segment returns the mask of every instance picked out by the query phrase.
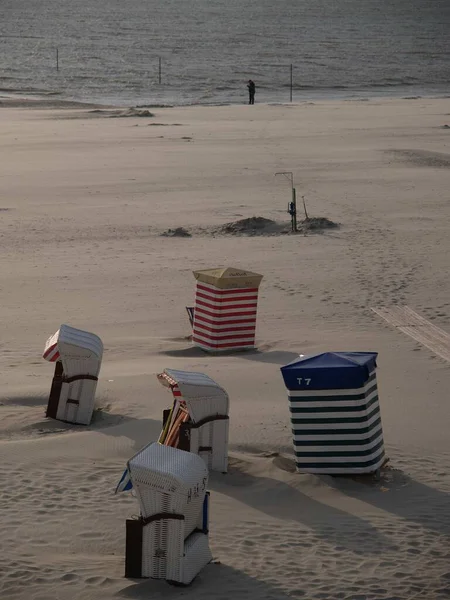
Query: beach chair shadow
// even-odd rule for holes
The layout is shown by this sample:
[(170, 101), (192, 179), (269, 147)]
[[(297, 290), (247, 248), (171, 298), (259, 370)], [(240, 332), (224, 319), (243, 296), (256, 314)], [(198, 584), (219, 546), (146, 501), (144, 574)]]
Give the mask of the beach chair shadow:
[(241, 359), (264, 363), (276, 364), (281, 366), (290, 362), (298, 357), (298, 354), (290, 351), (267, 351), (255, 349), (241, 350), (235, 350), (216, 352), (208, 352), (198, 347), (192, 345), (185, 348), (162, 351), (161, 353), (170, 357), (196, 358), (201, 357), (209, 357), (212, 359), (231, 356)]
[(8, 396), (1, 399), (1, 403), (6, 406), (12, 406), (33, 407), (46, 406), (48, 401), (48, 394), (46, 395), (30, 395)]
[(278, 600), (288, 600), (293, 597), (288, 595), (284, 591), (265, 582), (252, 577), (243, 572), (225, 564), (213, 563), (206, 566), (188, 587), (173, 587), (164, 581), (148, 580), (139, 580), (139, 583), (134, 583), (116, 593), (115, 597), (136, 600), (146, 600), (150, 598), (156, 600), (181, 598), (185, 600), (223, 600), (247, 598)]
[[(296, 522), (305, 526), (305, 538), (310, 535), (308, 529), (313, 532), (312, 537), (320, 539), (335, 547), (344, 548), (356, 554), (378, 555), (394, 548), (394, 544), (370, 523), (359, 517), (313, 499), (285, 482), (267, 477), (257, 477), (247, 473), (244, 461), (230, 459), (228, 475), (210, 474), (210, 489), (230, 497), (274, 518)], [(312, 482), (315, 476), (305, 475), (305, 481)]]
[(450, 536), (450, 494), (446, 492), (426, 485), (415, 480), (405, 472), (388, 466), (382, 470), (382, 475), (380, 481), (366, 480), (365, 485), (361, 478), (355, 477), (333, 477), (329, 483), (333, 487), (349, 497), (356, 498), (403, 519), (444, 535)]
[(120, 437), (129, 437), (134, 443), (132, 448), (139, 449), (153, 439), (157, 439), (161, 429), (161, 422), (150, 419), (137, 419), (122, 414), (105, 412), (100, 410), (94, 412), (90, 426), (64, 422), (49, 418), (45, 418), (27, 425), (22, 428), (22, 432), (27, 432), (39, 435), (55, 435), (65, 433), (76, 433), (92, 431), (96, 431), (104, 435)]
[(298, 358), (300, 354), (290, 351), (275, 350), (269, 351), (260, 350), (256, 349), (240, 353), (240, 357), (247, 360), (264, 363), (268, 363), (280, 365), (284, 365)]
[(109, 426), (95, 427), (90, 427), (87, 429), (94, 429), (105, 435), (115, 437), (124, 437), (130, 439), (133, 443), (133, 449), (137, 451), (149, 443), (158, 439), (161, 432), (161, 421), (147, 418), (139, 419), (123, 416), (123, 421)]

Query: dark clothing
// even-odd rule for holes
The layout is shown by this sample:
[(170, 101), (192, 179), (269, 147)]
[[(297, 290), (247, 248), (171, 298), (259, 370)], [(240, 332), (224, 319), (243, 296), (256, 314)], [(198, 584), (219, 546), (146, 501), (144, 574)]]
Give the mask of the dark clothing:
[(254, 104), (254, 100), (256, 88), (255, 83), (251, 80), (250, 79), (247, 85), (247, 86), (249, 93), (249, 104)]

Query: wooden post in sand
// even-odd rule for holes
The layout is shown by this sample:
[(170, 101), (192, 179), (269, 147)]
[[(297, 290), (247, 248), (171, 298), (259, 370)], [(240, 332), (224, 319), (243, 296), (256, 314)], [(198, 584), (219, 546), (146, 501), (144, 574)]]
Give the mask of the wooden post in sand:
[(159, 84), (161, 84), (161, 57), (159, 57)]
[(292, 172), (278, 172), (274, 175), (283, 175), (288, 178), (291, 184), (291, 202), (288, 203), (288, 208), (287, 212), (291, 215), (291, 226), (293, 232), (298, 232), (297, 225), (297, 218), (296, 195), (296, 190), (294, 186), (294, 178)]
[(291, 63), (290, 68), (290, 102), (292, 102), (293, 98), (293, 66)]
[(56, 52), (56, 66), (58, 72), (59, 70), (59, 52), (57, 47)]

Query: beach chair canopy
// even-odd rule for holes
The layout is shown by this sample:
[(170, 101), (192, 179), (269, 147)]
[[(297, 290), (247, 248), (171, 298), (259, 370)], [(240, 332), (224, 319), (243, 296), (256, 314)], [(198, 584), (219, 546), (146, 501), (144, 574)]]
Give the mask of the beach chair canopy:
[(171, 369), (165, 369), (164, 372), (157, 376), (159, 381), (165, 386), (171, 388), (174, 396), (182, 398), (186, 403), (193, 422), (198, 422), (205, 418), (215, 414), (228, 415), (229, 409), (229, 398), (227, 392), (211, 378), (203, 373), (195, 372), (189, 372)]
[(258, 288), (261, 282), (263, 275), (241, 269), (230, 267), (219, 268), (195, 271), (193, 272), (195, 279), (199, 282), (212, 285), (217, 288), (225, 290), (249, 288)]
[(159, 513), (168, 512), (184, 515), (186, 519), (187, 535), (195, 528), (195, 524), (202, 509), (208, 478), (208, 470), (206, 464), (197, 454), (162, 445), (154, 442), (146, 446), (128, 461), (127, 465), (133, 486), (139, 499), (142, 517), (147, 518)]
[(58, 331), (47, 340), (42, 358), (50, 362), (55, 362), (60, 361), (63, 363), (64, 371), (67, 376), (83, 373), (97, 375), (99, 371), (103, 353), (103, 345), (101, 339), (95, 334), (74, 328), (67, 325), (63, 324)]
[(376, 368), (376, 361), (378, 354), (374, 352), (329, 352), (320, 354), (309, 355), (298, 358), (281, 368), (283, 379), (288, 390), (307, 389), (313, 390), (328, 389), (356, 389), (364, 386), (369, 376)]
[(152, 442), (141, 450), (127, 462), (133, 485), (141, 483), (154, 488), (159, 492), (180, 495), (188, 499), (190, 489), (194, 486), (203, 482), (204, 478), (208, 479), (208, 471), (203, 461), (195, 454)]

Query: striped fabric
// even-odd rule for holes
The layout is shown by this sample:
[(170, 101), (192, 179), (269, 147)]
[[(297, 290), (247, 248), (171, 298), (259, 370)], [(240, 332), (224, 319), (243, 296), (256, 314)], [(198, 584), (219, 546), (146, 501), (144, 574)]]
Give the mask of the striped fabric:
[(376, 377), (374, 370), (363, 387), (356, 389), (326, 390), (300, 390), (288, 392), (297, 470), (303, 472), (337, 474), (374, 472), (383, 464), (385, 455)]
[(57, 343), (54, 343), (49, 347), (45, 349), (43, 356), (44, 359), (50, 362), (57, 362), (60, 357), (60, 353), (59, 352)]
[(171, 377), (165, 372), (162, 373), (157, 375), (158, 380), (164, 385), (170, 387), (174, 397), (179, 399), (182, 395), (180, 389), (179, 389), (177, 381)]
[(255, 344), (255, 338), (258, 292), (258, 288), (220, 289), (210, 284), (202, 282), (197, 282), (193, 328), (193, 340), (194, 344), (206, 350), (217, 351), (254, 348)]

